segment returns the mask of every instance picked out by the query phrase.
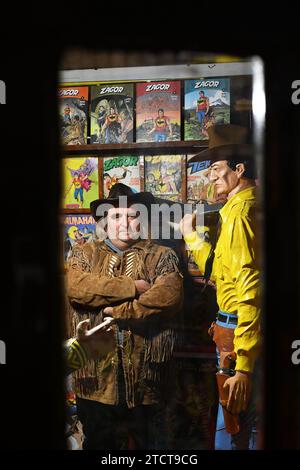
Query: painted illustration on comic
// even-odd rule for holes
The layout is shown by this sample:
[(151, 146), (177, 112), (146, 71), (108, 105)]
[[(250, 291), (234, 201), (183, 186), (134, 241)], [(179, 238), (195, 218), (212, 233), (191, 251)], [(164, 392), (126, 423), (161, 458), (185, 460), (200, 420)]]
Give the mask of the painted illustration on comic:
[(65, 158), (62, 160), (63, 168), (63, 184), (62, 207), (68, 209), (90, 209), (90, 202), (91, 202), (99, 197), (98, 178), (98, 159), (89, 157), (78, 157), (74, 158)]
[(95, 220), (91, 215), (87, 214), (70, 214), (63, 217), (63, 245), (64, 261), (66, 262), (69, 257), (74, 246), (78, 245), (82, 245), (89, 242), (95, 240)]
[(109, 192), (112, 187), (117, 183), (121, 183), (125, 184), (131, 188), (135, 192), (139, 192), (141, 188), (140, 171), (140, 160), (144, 157), (134, 156), (118, 156), (116, 157), (105, 157), (103, 167), (103, 179), (104, 197), (108, 197)]
[(91, 86), (91, 144), (109, 144), (128, 143), (133, 142), (133, 127), (134, 123), (133, 108), (133, 89), (134, 85), (129, 83), (123, 84), (99, 84)]
[(185, 80), (184, 113), (184, 140), (204, 140), (208, 139), (208, 134), (207, 130), (210, 126), (220, 124), (226, 124), (230, 123), (230, 78), (204, 78), (197, 80)]
[(182, 201), (182, 175), (181, 164), (183, 156), (179, 155), (166, 155), (162, 156), (145, 156), (145, 191), (149, 191), (155, 196), (168, 199), (174, 201)]
[(180, 113), (181, 109), (180, 96), (180, 81), (168, 81), (163, 82), (154, 82), (138, 83), (136, 86), (136, 142), (154, 142), (175, 141), (180, 140), (180, 128), (181, 122)]
[(194, 203), (202, 199), (202, 191), (203, 187), (209, 183), (208, 174), (208, 169), (210, 165), (210, 161), (194, 162), (189, 162), (193, 155), (188, 155), (187, 158), (187, 203)]
[(59, 105), (59, 125), (62, 145), (82, 145), (87, 143), (87, 132), (88, 110), (88, 87), (62, 87), (58, 89)]

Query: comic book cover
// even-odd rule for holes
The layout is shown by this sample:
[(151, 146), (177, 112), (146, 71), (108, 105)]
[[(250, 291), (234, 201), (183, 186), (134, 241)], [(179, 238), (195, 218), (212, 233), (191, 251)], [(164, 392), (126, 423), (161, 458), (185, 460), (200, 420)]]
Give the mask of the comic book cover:
[(187, 158), (187, 203), (195, 203), (201, 199), (201, 193), (203, 186), (209, 183), (207, 172), (208, 168), (210, 164), (210, 161), (194, 162), (188, 162), (194, 155), (188, 155)]
[(98, 158), (85, 157), (81, 157), (63, 158), (63, 183), (62, 206), (64, 208), (71, 209), (90, 208), (90, 202), (98, 198), (99, 197), (98, 178)]
[(152, 142), (175, 141), (180, 140), (181, 109), (180, 90), (180, 81), (166, 81), (162, 82), (158, 82), (136, 83), (136, 142)]
[(66, 262), (69, 256), (74, 245), (82, 245), (91, 241), (95, 239), (95, 220), (91, 215), (87, 214), (82, 214), (80, 215), (74, 214), (63, 216), (63, 245), (64, 261)]
[(91, 86), (91, 143), (94, 144), (98, 143), (102, 144), (119, 143), (128, 143), (133, 142), (133, 89), (134, 85), (129, 83), (122, 84), (99, 84)]
[(183, 156), (179, 155), (166, 155), (162, 156), (145, 156), (145, 191), (149, 191), (155, 196), (175, 201), (182, 201), (182, 196), (181, 188), (182, 182), (182, 175), (181, 164)]
[(197, 80), (185, 80), (184, 115), (184, 140), (204, 140), (208, 139), (207, 129), (212, 125), (219, 124), (226, 124), (230, 123), (230, 78), (204, 78)]
[(88, 94), (89, 90), (88, 87), (73, 87), (62, 87), (58, 89), (59, 103), (59, 125), (62, 144), (67, 145), (78, 145), (87, 144), (87, 131), (88, 109)]
[(140, 160), (144, 157), (134, 156), (119, 156), (115, 157), (104, 157), (103, 173), (103, 177), (104, 197), (108, 197), (109, 192), (113, 185), (120, 182), (127, 185), (135, 192), (139, 192), (141, 188), (140, 185)]

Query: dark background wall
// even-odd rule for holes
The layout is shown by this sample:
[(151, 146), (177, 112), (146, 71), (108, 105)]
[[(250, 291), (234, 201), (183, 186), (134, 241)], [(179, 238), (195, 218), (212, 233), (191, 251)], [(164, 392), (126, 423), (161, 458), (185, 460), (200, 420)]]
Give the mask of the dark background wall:
[(3, 33), (0, 80), (5, 80), (7, 87), (7, 104), (0, 107), (1, 129), (1, 164), (2, 272), (0, 339), (7, 343), (7, 366), (0, 366), (0, 449), (62, 449), (64, 445), (63, 433), (64, 429), (61, 339), (63, 333), (60, 270), (57, 255), (59, 248), (58, 209), (60, 185), (56, 97), (57, 73), (63, 53), (69, 47), (84, 46), (93, 56), (99, 49), (109, 57), (109, 51), (124, 51), (132, 57), (140, 51), (148, 51), (153, 55), (164, 50), (177, 54), (183, 50), (224, 53), (240, 56), (260, 55), (265, 62), (267, 107), (266, 125), (265, 192), (265, 316), (264, 329), (265, 351), (265, 448), (270, 449), (300, 449), (300, 368), (291, 363), (291, 341), (300, 338), (299, 287), (299, 150), (300, 108), (291, 103), (291, 82), (300, 78), (298, 71), (299, 53), (296, 40), (297, 27), (290, 21), (290, 35), (278, 35), (276, 27), (272, 33), (264, 20), (247, 15), (247, 24), (232, 18), (224, 23), (216, 21), (211, 25), (203, 11), (205, 27), (198, 26), (202, 21), (175, 18), (168, 10), (150, 20), (150, 25), (132, 21), (133, 11), (100, 18), (100, 9), (92, 20), (61, 10), (28, 14), (18, 30), (18, 41), (14, 42), (17, 23), (13, 17), (13, 28)]

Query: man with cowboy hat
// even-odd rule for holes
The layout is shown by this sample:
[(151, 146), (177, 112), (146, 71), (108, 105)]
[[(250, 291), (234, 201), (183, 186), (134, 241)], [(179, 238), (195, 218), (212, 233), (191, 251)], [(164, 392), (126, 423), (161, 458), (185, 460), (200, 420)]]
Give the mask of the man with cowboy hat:
[[(155, 200), (151, 193), (135, 193), (126, 185), (118, 183), (111, 188), (108, 199), (99, 199), (91, 203), (91, 211), (101, 230), (101, 240), (75, 247), (69, 260), (67, 278), (67, 293), (72, 311), (73, 337), (79, 322), (88, 318), (92, 327), (104, 320), (115, 332), (116, 348), (99, 361), (89, 361), (86, 367), (74, 373), (78, 412), (78, 416), (83, 425), (84, 449), (112, 449), (127, 448), (120, 436), (122, 423), (123, 436), (130, 435), (135, 449), (146, 449), (152, 446), (148, 433), (153, 415), (162, 399), (168, 377), (168, 372), (177, 333), (176, 329), (183, 298), (183, 284), (177, 256), (172, 249), (152, 242), (148, 236), (149, 211)], [(103, 237), (103, 228), (107, 236)]]
[[(231, 433), (231, 449), (248, 449), (255, 416), (254, 408), (249, 400), (254, 367), (259, 350), (260, 336), (259, 324), (260, 320), (259, 280), (256, 221), (256, 197), (255, 172), (252, 147), (247, 143), (248, 129), (239, 126), (228, 124), (212, 126), (208, 129), (209, 139), (209, 148), (193, 157), (190, 161), (210, 160), (209, 179), (214, 185), (215, 197), (226, 196), (226, 202), (219, 212), (220, 217), (218, 234), (214, 246), (198, 236), (197, 231), (192, 229), (195, 215), (186, 215), (179, 224), (185, 240), (201, 272), (215, 281), (219, 310), (216, 321), (209, 330), (217, 346), (220, 367), (217, 375), (220, 398), (223, 408), (226, 430)], [(224, 433), (224, 426), (222, 408), (219, 408), (215, 445), (216, 449), (230, 449), (229, 434)], [(224, 374), (228, 376), (224, 384)]]

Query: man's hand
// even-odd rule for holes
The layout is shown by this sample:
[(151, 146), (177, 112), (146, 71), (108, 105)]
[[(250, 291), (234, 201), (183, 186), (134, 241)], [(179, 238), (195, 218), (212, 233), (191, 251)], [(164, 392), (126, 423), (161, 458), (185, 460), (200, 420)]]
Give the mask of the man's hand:
[(229, 387), (229, 393), (228, 398), (227, 409), (230, 413), (234, 414), (238, 414), (242, 411), (245, 411), (248, 405), (249, 398), (251, 390), (251, 379), (249, 374), (239, 371), (232, 377), (228, 378), (225, 382), (223, 386), (224, 388)]
[(107, 320), (107, 319), (112, 317), (113, 313), (113, 307), (105, 307), (103, 311), (104, 314), (108, 316), (107, 318), (104, 318), (104, 321)]
[(136, 290), (138, 295), (140, 295), (144, 293), (149, 290), (151, 286), (147, 281), (143, 280), (136, 280), (135, 283)]
[(192, 213), (194, 214), (186, 214), (182, 219), (179, 224), (179, 228), (183, 236), (187, 235), (191, 233), (195, 230), (196, 218), (196, 212)]
[(84, 348), (89, 358), (98, 359), (105, 356), (110, 352), (114, 350), (115, 346), (114, 335), (111, 326), (113, 318), (106, 318), (102, 323), (88, 330), (88, 326), (91, 320), (87, 319), (82, 321), (77, 325), (76, 332), (76, 338), (79, 342)]

